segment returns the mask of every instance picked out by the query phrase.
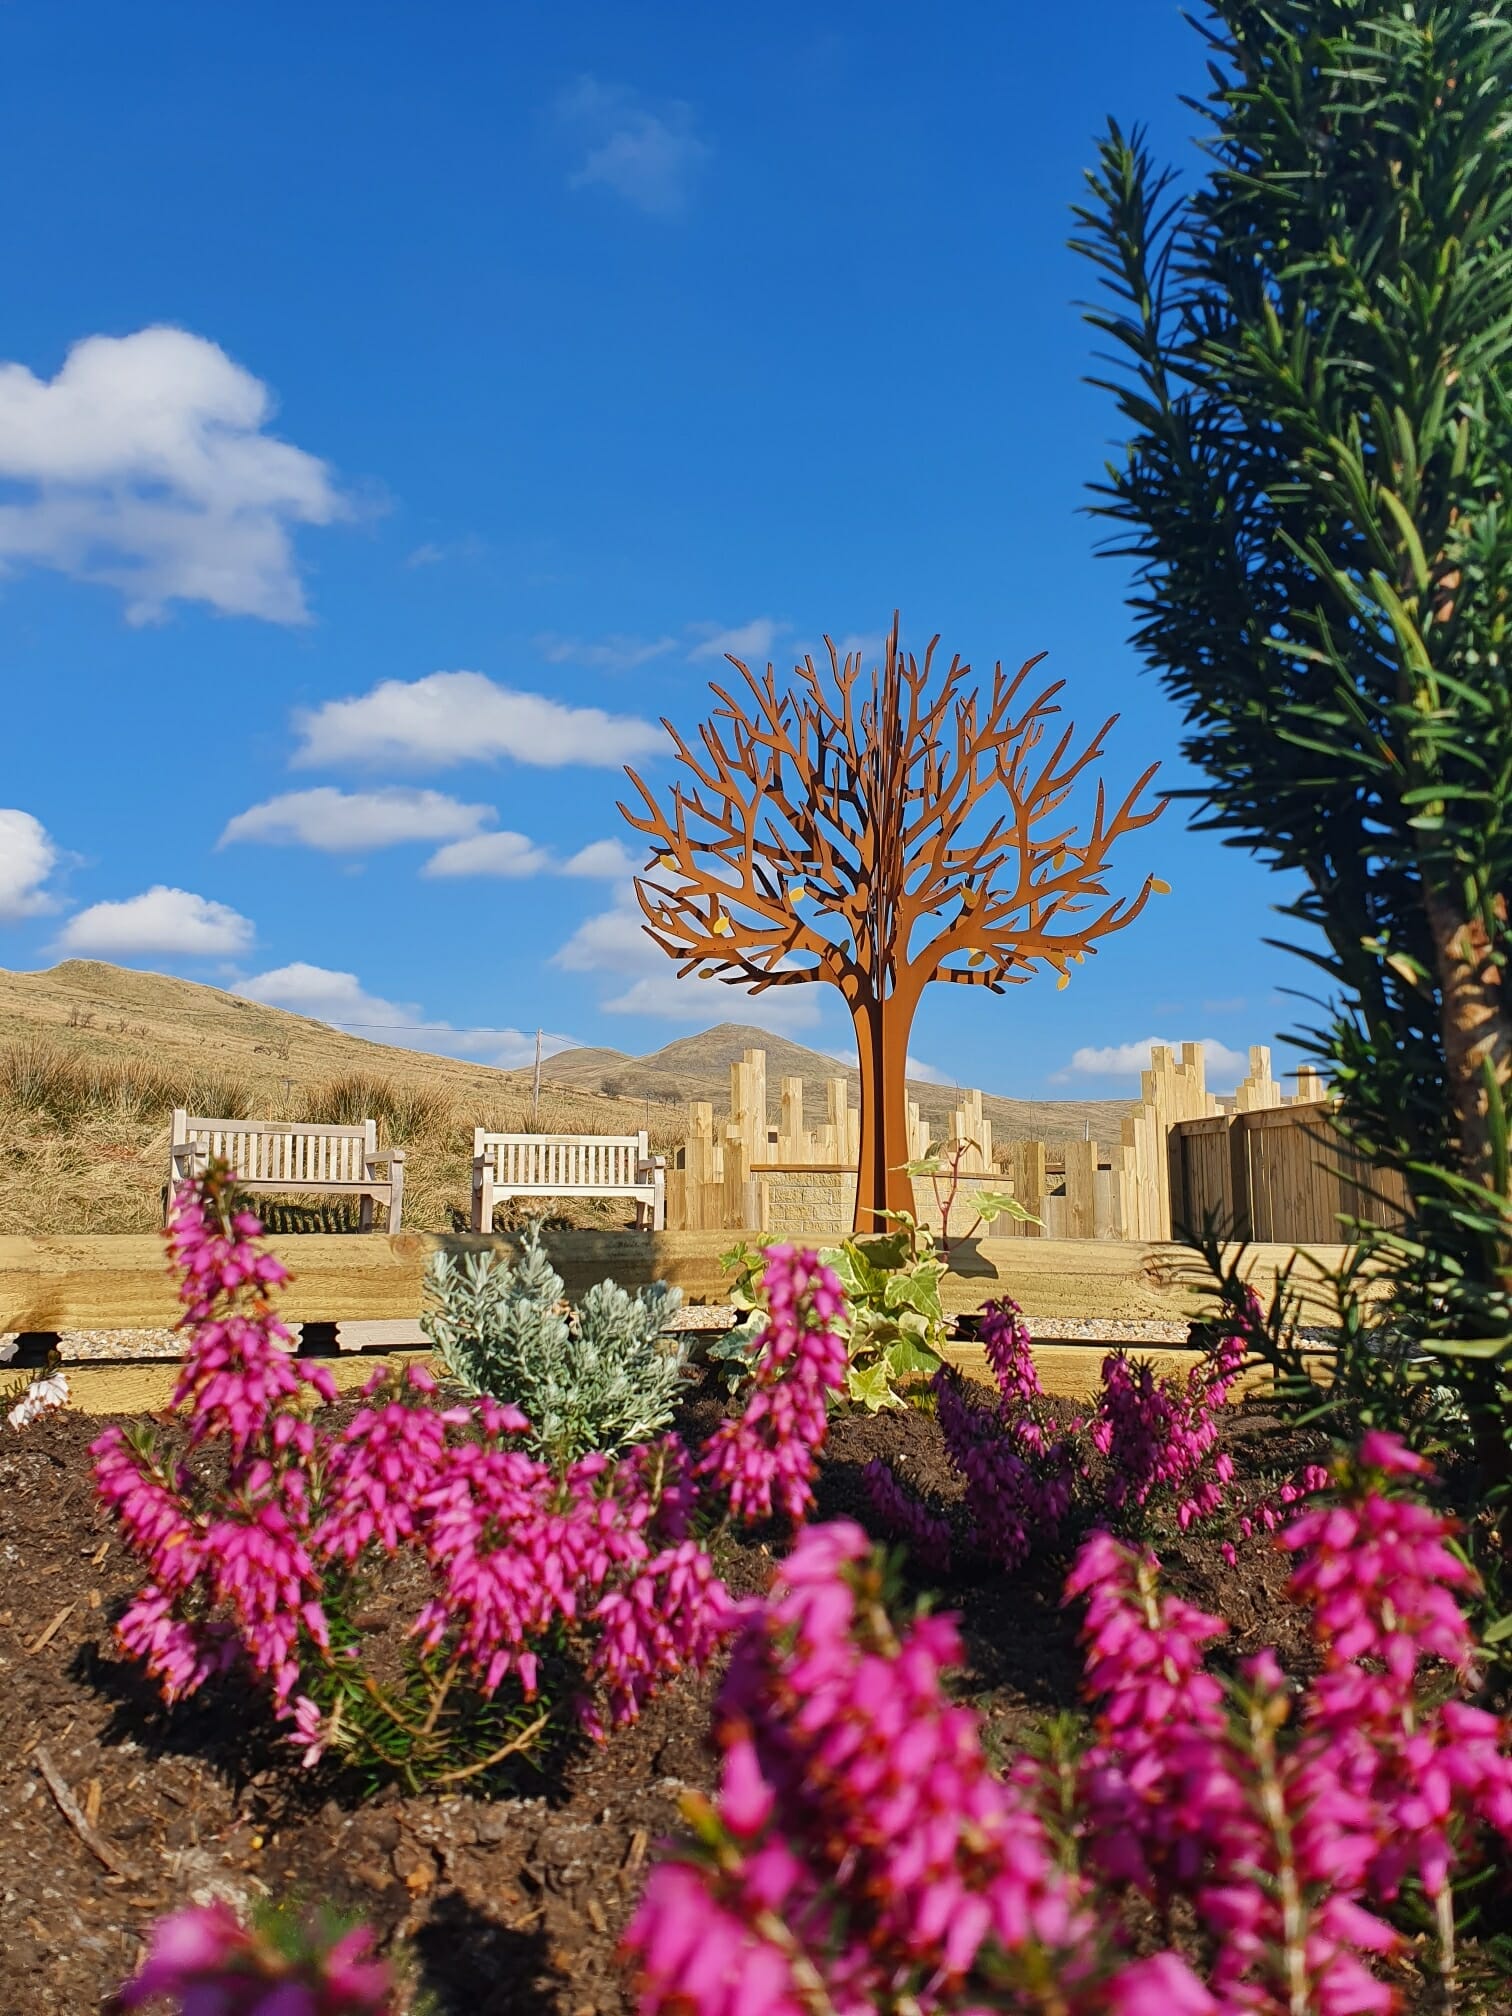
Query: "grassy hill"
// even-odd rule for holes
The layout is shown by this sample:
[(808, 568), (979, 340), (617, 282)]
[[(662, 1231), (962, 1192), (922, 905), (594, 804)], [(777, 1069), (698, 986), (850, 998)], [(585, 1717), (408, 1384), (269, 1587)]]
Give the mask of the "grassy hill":
[[(532, 1124), (531, 1074), (381, 1044), (202, 984), (92, 961), (69, 961), (40, 973), (0, 973), (0, 1233), (144, 1230), (158, 1224), (173, 1106), (221, 1115), (342, 1121), (370, 1116), (379, 1121), (380, 1138), (407, 1149), (405, 1222), (439, 1230), (461, 1221), (467, 1208), (473, 1126), (522, 1131)], [(724, 1024), (638, 1059), (610, 1049), (579, 1049), (547, 1060), (538, 1123), (547, 1132), (626, 1133), (647, 1126), (662, 1151), (683, 1137), (686, 1101), (709, 1098), (720, 1113), (728, 1108), (729, 1064), (750, 1046), (767, 1050), (770, 1109), (775, 1120), (782, 1075), (802, 1075), (811, 1087), (811, 1122), (822, 1118), (823, 1080), (847, 1070), (838, 1061), (751, 1026)], [(1113, 1140), (1126, 1101), (1020, 1102), (984, 1099), (999, 1139), (1093, 1137)], [(955, 1104), (950, 1089), (919, 1083), (911, 1090), (939, 1127)], [(290, 1231), (322, 1222), (294, 1206), (270, 1208), (269, 1218)], [(586, 1203), (574, 1213), (584, 1223), (617, 1223), (619, 1207)]]

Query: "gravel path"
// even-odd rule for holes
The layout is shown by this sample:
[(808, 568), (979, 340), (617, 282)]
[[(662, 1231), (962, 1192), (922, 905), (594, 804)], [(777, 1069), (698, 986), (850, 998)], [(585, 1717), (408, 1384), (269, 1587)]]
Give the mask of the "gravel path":
[[(1154, 1319), (1124, 1320), (1029, 1316), (1028, 1323), (1035, 1342), (1168, 1348), (1184, 1345), (1189, 1334), (1186, 1322)], [(59, 1334), (59, 1350), (64, 1362), (119, 1361), (178, 1357), (182, 1347), (178, 1333), (171, 1329), (98, 1329), (65, 1331)], [(727, 1305), (697, 1305), (681, 1308), (668, 1328), (679, 1331), (723, 1331), (739, 1320), (740, 1312)], [(1328, 1342), (1331, 1333), (1322, 1328), (1304, 1327), (1297, 1334), (1309, 1342)], [(16, 1338), (0, 1335), (0, 1365), (15, 1355)], [(394, 1326), (413, 1333), (414, 1325)], [(363, 1340), (377, 1346), (381, 1339)]]

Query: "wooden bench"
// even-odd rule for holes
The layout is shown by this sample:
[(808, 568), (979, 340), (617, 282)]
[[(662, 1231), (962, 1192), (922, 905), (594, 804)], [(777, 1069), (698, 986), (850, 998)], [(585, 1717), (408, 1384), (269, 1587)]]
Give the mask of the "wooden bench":
[(658, 1231), (665, 1229), (665, 1156), (651, 1156), (647, 1132), (622, 1137), (492, 1133), (482, 1128), (475, 1130), (472, 1190), (472, 1229), (491, 1232), (495, 1205), (510, 1197), (592, 1197), (625, 1198), (637, 1203), (637, 1226)]
[(186, 1109), (174, 1109), (170, 1150), (170, 1170), (165, 1209), (180, 1184), (213, 1160), (224, 1160), (236, 1173), (239, 1188), (252, 1193), (289, 1192), (358, 1197), (360, 1201), (360, 1229), (372, 1230), (374, 1201), (387, 1205), (389, 1233), (401, 1226), (405, 1159), (403, 1149), (378, 1150), (374, 1119), (351, 1125), (223, 1119), (187, 1115)]

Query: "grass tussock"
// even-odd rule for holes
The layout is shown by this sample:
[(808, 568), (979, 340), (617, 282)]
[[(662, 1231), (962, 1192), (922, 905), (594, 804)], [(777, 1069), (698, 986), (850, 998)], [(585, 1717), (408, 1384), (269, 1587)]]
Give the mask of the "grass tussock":
[(246, 1118), (251, 1112), (251, 1091), (245, 1081), (199, 1071), (172, 1069), (138, 1056), (95, 1056), (51, 1045), (39, 1040), (26, 1040), (0, 1050), (0, 1103), (43, 1118), (68, 1131), (105, 1117), (156, 1125), (167, 1120), (175, 1106), (220, 1118)]
[(373, 1118), (381, 1141), (387, 1145), (402, 1146), (448, 1134), (458, 1125), (455, 1102), (444, 1090), (421, 1081), (405, 1083), (390, 1077), (354, 1071), (337, 1076), (309, 1088), (300, 1100), (302, 1118), (330, 1124), (355, 1125)]

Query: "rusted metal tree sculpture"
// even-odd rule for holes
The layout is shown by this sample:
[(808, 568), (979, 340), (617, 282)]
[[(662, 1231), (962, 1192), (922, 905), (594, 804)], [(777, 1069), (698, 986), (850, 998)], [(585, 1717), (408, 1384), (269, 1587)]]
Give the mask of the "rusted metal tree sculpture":
[(1057, 818), (1085, 769), (1099, 757), (1115, 716), (1076, 754), (1070, 724), (1044, 749), (1063, 681), (1024, 696), (1036, 657), (1011, 678), (997, 665), (987, 694), (957, 656), (931, 695), (936, 636), (920, 661), (900, 650), (896, 616), (881, 667), (864, 680), (860, 652), (841, 657), (828, 638), (829, 681), (807, 657), (787, 690), (731, 657), (745, 689), (738, 697), (711, 681), (718, 704), (693, 745), (665, 721), (684, 772), (665, 807), (632, 769), (644, 810), (619, 809), (651, 845), (653, 860), (635, 884), (649, 935), (688, 972), (747, 988), (752, 993), (826, 980), (841, 990), (854, 1024), (860, 1064), (860, 1156), (855, 1228), (876, 1230), (884, 1212), (911, 1210), (905, 1058), (921, 993), (933, 980), (1000, 991), (1048, 966), (1066, 986), (1071, 965), (1137, 916), (1159, 883), (1148, 877), (1136, 898), (1108, 900), (1103, 871), (1115, 842), (1158, 817), (1167, 801), (1141, 806), (1153, 764), (1109, 817), (1101, 780), (1086, 836)]

